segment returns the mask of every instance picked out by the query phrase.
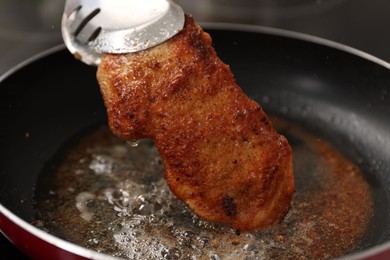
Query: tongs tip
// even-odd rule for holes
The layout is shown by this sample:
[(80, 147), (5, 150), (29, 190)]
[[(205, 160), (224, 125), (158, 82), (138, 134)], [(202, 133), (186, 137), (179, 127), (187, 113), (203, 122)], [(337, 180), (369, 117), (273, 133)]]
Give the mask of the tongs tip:
[(77, 58), (89, 65), (98, 65), (101, 60), (101, 53), (124, 53), (141, 51), (155, 46), (171, 38), (183, 29), (185, 20), (184, 13), (181, 7), (170, 0), (121, 0), (111, 1), (97, 0), (92, 2), (87, 0), (67, 0), (64, 13), (62, 19), (62, 33), (64, 41), (69, 50)]

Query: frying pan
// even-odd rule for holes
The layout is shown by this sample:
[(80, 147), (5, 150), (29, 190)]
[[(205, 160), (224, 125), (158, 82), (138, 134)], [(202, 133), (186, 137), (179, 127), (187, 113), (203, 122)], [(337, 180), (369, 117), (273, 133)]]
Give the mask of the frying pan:
[[(347, 257), (355, 259), (367, 258), (390, 259), (390, 68), (390, 64), (354, 49), (328, 41), (301, 34), (261, 27), (211, 24), (205, 26), (213, 37), (214, 45), (221, 59), (231, 67), (239, 84), (248, 95), (261, 101), (264, 96), (268, 100), (262, 104), (265, 111), (298, 122), (328, 141), (361, 168), (373, 191), (374, 215), (359, 252)], [(92, 126), (107, 122), (106, 113), (95, 77), (96, 69), (85, 65), (73, 58), (62, 45), (35, 57), (20, 65), (2, 77), (0, 83), (0, 229), (5, 236), (30, 257), (56, 259), (62, 258), (77, 259), (91, 258), (99, 259), (111, 257), (88, 250), (55, 237), (31, 225), (33, 218), (33, 202), (34, 188), (38, 177), (56, 152), (76, 135)]]

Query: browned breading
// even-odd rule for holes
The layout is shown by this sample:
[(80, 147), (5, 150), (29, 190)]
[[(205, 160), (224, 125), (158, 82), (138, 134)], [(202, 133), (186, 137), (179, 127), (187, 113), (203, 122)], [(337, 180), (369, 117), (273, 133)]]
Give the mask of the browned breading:
[(280, 222), (288, 210), (294, 189), (292, 165), (292, 152), (287, 140), (273, 129), (268, 118), (259, 105), (247, 97), (236, 83), (230, 69), (217, 56), (211, 45), (211, 37), (193, 22), (192, 17), (186, 16), (185, 28), (177, 35), (159, 46), (140, 52), (120, 55), (104, 54), (97, 75), (109, 117), (109, 124), (113, 132), (121, 138), (127, 140), (147, 137), (153, 139), (163, 159), (166, 168), (165, 177), (173, 193), (188, 205), (198, 215), (206, 220), (228, 223), (241, 230), (248, 230), (269, 226)]

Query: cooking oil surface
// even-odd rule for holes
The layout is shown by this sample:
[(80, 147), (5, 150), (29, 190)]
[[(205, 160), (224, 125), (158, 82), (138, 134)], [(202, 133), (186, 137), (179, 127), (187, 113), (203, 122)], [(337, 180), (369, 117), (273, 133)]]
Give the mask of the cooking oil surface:
[(67, 154), (56, 169), (42, 176), (42, 183), (37, 186), (35, 209), (36, 220), (33, 222), (39, 227), (66, 240), (96, 251), (124, 258), (161, 259), (214, 259), (333, 258), (347, 254), (357, 249), (361, 240), (365, 233), (373, 211), (371, 191), (358, 167), (340, 154), (329, 144), (304, 131), (300, 127), (274, 117), (273, 123), (288, 139), (293, 148), (293, 157), (296, 188), (290, 211), (281, 224), (264, 230), (242, 233), (228, 226), (204, 221), (197, 216), (171, 193), (163, 177), (164, 168), (163, 163), (153, 143), (149, 140), (139, 140), (136, 146), (132, 146), (113, 137), (108, 128), (102, 127), (92, 132), (80, 140)]

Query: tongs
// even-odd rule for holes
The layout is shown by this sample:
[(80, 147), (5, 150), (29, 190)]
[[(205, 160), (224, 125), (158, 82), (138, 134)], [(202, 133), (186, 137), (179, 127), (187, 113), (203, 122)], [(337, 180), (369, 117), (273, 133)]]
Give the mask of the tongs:
[(62, 33), (64, 41), (69, 51), (86, 64), (91, 65), (98, 65), (101, 60), (101, 52), (121, 54), (120, 53), (138, 52), (155, 46), (169, 39), (181, 31), (184, 25), (184, 13), (180, 6), (169, 0), (67, 0), (65, 4), (65, 8), (62, 20)]

